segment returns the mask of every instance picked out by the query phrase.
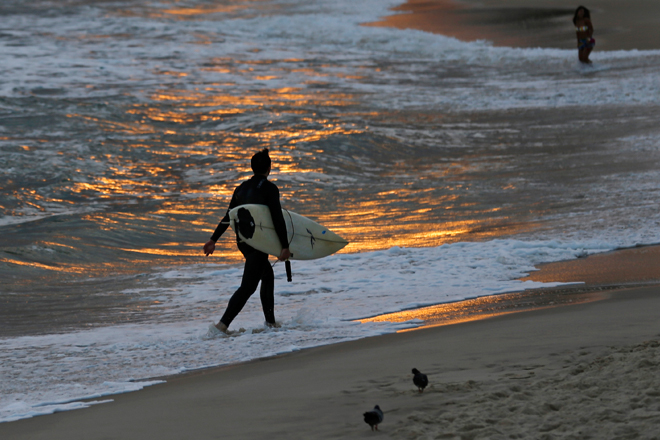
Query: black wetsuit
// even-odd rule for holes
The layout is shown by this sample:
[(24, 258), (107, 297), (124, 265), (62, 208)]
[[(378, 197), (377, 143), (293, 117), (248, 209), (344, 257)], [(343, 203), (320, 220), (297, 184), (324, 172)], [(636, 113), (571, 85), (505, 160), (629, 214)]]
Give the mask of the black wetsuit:
[[(266, 323), (275, 324), (274, 309), (274, 276), (272, 268), (268, 260), (268, 254), (258, 251), (240, 240), (237, 234), (237, 246), (246, 259), (241, 285), (231, 298), (226, 311), (220, 321), (228, 327), (242, 309), (261, 281), (260, 295)], [(269, 207), (276, 232), (283, 248), (288, 248), (287, 233), (279, 199), (279, 191), (276, 185), (267, 180), (267, 176), (255, 175), (250, 179), (244, 182), (236, 188), (226, 214), (220, 222), (211, 238), (215, 243), (227, 229), (229, 225), (229, 211), (235, 207), (246, 204), (261, 204)]]

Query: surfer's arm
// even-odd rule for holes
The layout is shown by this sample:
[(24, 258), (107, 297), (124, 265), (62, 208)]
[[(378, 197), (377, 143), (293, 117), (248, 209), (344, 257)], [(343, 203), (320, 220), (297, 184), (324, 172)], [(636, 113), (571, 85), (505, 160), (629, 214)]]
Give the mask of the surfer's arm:
[(266, 201), (270, 211), (274, 227), (282, 247), (288, 254), (288, 249), (289, 245), (287, 237), (286, 223), (285, 223), (279, 198), (279, 189), (272, 183), (267, 194)]
[(213, 254), (215, 248), (215, 244), (222, 234), (225, 232), (229, 225), (229, 209), (227, 213), (220, 222), (216, 228), (213, 234), (209, 240), (204, 246), (203, 249), (206, 256)]
[(211, 241), (216, 242), (222, 235), (227, 229), (229, 226), (230, 219), (229, 216), (229, 211), (234, 207), (227, 209), (227, 212), (217, 226), (212, 236), (211, 237)]
[(203, 247), (204, 252), (206, 256), (212, 255), (215, 249), (215, 243), (213, 240), (209, 240)]
[(236, 190), (233, 195), (228, 208), (225, 215), (221, 220), (217, 226), (211, 238), (212, 241), (216, 242), (220, 237), (228, 228), (230, 224), (230, 219), (229, 212), (239, 204), (236, 195)]
[(238, 204), (235, 194), (231, 198), (230, 204), (226, 212), (225, 216), (221, 219), (209, 241), (204, 245), (204, 251), (207, 255), (212, 254), (215, 248), (215, 244), (217, 241), (227, 229), (229, 227), (230, 221), (229, 212)]
[(288, 248), (283, 248), (279, 257), (278, 256), (278, 260), (283, 261), (285, 261), (289, 259), (292, 255), (289, 250)]

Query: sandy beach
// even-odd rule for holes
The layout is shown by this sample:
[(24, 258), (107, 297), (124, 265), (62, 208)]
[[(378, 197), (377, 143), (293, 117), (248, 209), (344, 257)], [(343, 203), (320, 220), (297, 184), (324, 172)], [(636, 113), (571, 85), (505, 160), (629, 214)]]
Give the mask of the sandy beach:
[[(0, 425), (0, 437), (7, 439), (127, 439), (238, 438), (242, 439), (429, 438), (483, 439), (510, 438), (546, 439), (555, 438), (657, 438), (660, 421), (660, 377), (656, 374), (660, 359), (660, 287), (650, 286), (600, 292), (601, 299), (583, 304), (507, 314), (488, 319), (383, 336), (316, 348), (224, 368), (213, 369), (167, 379), (167, 383), (129, 394), (113, 396), (113, 401), (82, 410), (55, 414)], [(362, 420), (362, 413), (377, 404), (386, 412), (378, 432), (372, 432)], [(410, 371), (414, 366), (429, 376), (430, 386), (421, 394), (414, 388)]]
[[(496, 46), (557, 48), (572, 49), (576, 44), (572, 18), (578, 2), (566, 0), (537, 0), (532, 2), (528, 0), (465, 0), (461, 1), (449, 0), (409, 0), (402, 5), (392, 9), (394, 14), (369, 25), (392, 27), (402, 29), (414, 29), (451, 36), (464, 41), (489, 40)], [(660, 3), (649, 0), (633, 0), (624, 2), (613, 0), (595, 0), (581, 3), (591, 10), (597, 44), (596, 50), (647, 50), (660, 48), (660, 39), (657, 31), (660, 14)]]

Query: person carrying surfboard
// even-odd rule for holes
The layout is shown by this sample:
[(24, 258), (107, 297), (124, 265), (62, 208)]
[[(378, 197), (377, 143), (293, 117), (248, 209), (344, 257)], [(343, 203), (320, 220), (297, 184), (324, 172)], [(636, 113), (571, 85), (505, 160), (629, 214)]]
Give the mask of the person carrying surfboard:
[[(267, 180), (271, 170), (271, 161), (267, 148), (251, 156), (251, 165), (254, 175), (248, 180), (240, 184), (235, 190), (226, 213), (216, 228), (210, 239), (203, 247), (206, 256), (213, 254), (216, 242), (228, 228), (230, 219), (229, 212), (237, 206), (248, 204), (259, 204), (268, 206), (272, 217), (276, 232), (282, 246), (282, 250), (278, 258), (282, 261), (288, 260), (291, 255), (288, 244), (286, 226), (282, 213), (278, 188), (275, 184)], [(230, 299), (226, 311), (218, 323), (214, 325), (215, 329), (225, 333), (231, 323), (242, 309), (261, 281), (260, 295), (263, 311), (267, 325), (272, 327), (277, 326), (274, 315), (274, 275), (272, 267), (268, 260), (268, 254), (255, 249), (241, 241), (237, 234), (237, 246), (245, 258), (244, 270), (240, 287), (235, 292)]]

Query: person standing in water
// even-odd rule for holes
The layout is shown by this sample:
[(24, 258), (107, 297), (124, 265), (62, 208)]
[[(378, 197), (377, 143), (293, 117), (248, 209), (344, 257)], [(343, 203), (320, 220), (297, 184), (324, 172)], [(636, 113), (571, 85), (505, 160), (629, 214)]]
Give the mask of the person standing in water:
[[(282, 261), (288, 260), (291, 255), (288, 246), (286, 226), (282, 213), (278, 187), (267, 179), (271, 169), (271, 161), (267, 148), (253, 155), (251, 161), (251, 167), (254, 173), (252, 177), (238, 186), (234, 192), (226, 214), (219, 223), (210, 239), (203, 247), (206, 256), (213, 254), (216, 242), (227, 229), (230, 221), (229, 211), (238, 206), (246, 204), (260, 204), (268, 206), (272, 217), (275, 229), (283, 249), (278, 259)], [(237, 234), (237, 246), (245, 258), (245, 265), (241, 285), (231, 298), (224, 314), (218, 323), (210, 326), (209, 330), (213, 333), (223, 332), (227, 333), (229, 325), (242, 309), (251, 295), (255, 292), (260, 281), (261, 285), (260, 294), (266, 325), (273, 327), (277, 327), (274, 315), (274, 275), (272, 267), (268, 260), (268, 254), (258, 251), (240, 240)]]
[(577, 37), (578, 53), (580, 62), (590, 64), (589, 56), (595, 45), (595, 40), (593, 37), (594, 28), (590, 18), (590, 12), (585, 6), (579, 6), (576, 10), (574, 15), (573, 22), (575, 26)]

